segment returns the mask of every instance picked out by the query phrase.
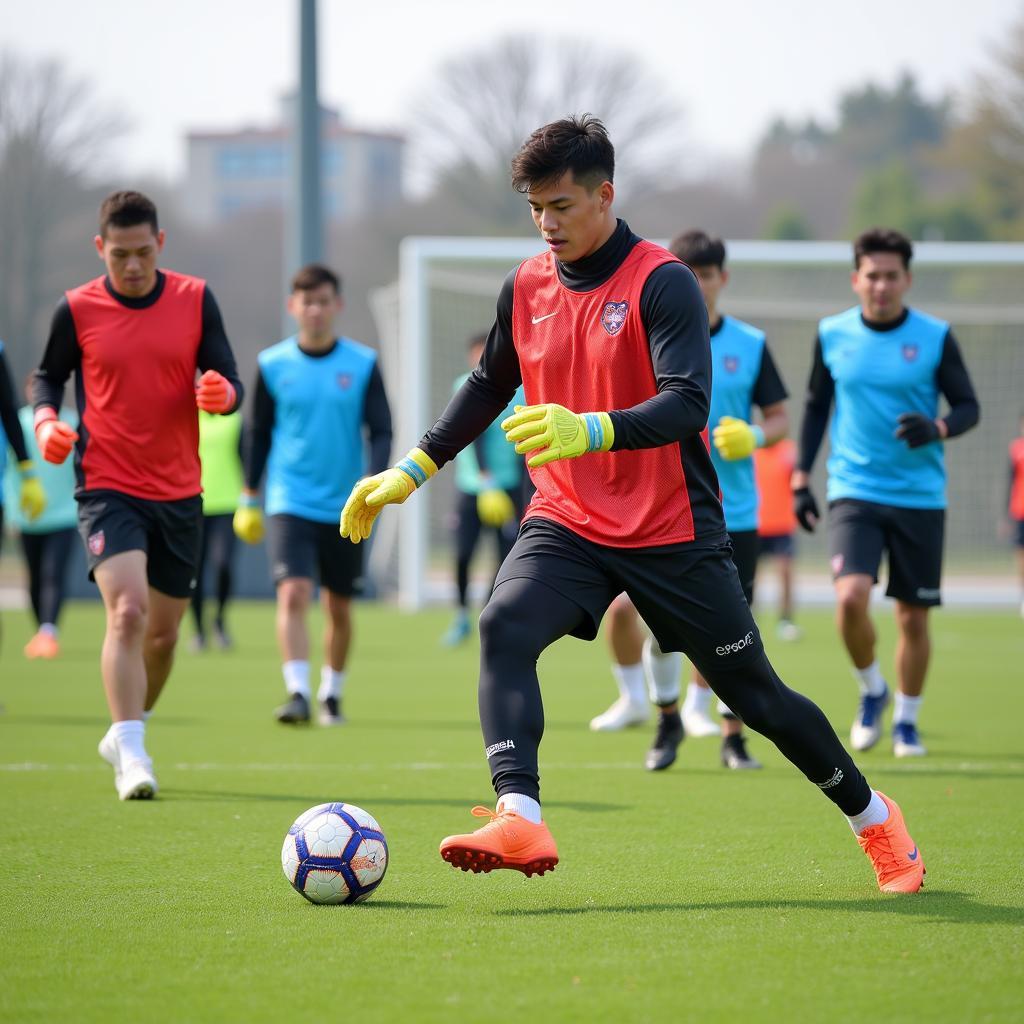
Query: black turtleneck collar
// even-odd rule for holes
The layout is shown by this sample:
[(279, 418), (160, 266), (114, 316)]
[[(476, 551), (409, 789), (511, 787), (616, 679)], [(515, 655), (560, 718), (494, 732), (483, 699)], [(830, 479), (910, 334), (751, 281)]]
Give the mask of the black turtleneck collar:
[(624, 220), (618, 218), (615, 230), (607, 241), (598, 249), (587, 257), (572, 263), (556, 261), (557, 271), (562, 284), (573, 291), (582, 292), (589, 291), (601, 286), (616, 272), (631, 250), (640, 239), (629, 228)]
[(886, 332), (894, 330), (902, 326), (906, 321), (909, 315), (910, 309), (905, 307), (899, 317), (892, 321), (880, 322), (874, 321), (867, 318), (862, 311), (860, 315), (863, 325), (874, 331), (881, 332)]
[(104, 284), (108, 294), (125, 307), (133, 309), (145, 309), (155, 304), (159, 299), (164, 289), (166, 278), (162, 271), (156, 270), (156, 282), (152, 290), (145, 295), (136, 297), (126, 296), (116, 292), (108, 275), (104, 277)]

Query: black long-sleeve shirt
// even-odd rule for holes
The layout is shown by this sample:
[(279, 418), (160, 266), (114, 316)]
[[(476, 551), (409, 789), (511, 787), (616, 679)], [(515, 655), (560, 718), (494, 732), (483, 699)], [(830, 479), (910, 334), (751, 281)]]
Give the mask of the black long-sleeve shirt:
[(0, 424), (10, 446), (13, 450), (18, 462), (25, 462), (29, 457), (18, 414), (18, 404), (15, 397), (16, 392), (12, 381), (7, 361), (0, 345)]
[[(978, 423), (980, 416), (980, 407), (953, 330), (949, 328), (944, 339), (942, 353), (936, 372), (936, 385), (951, 407), (944, 418), (948, 439), (966, 432)], [(797, 468), (810, 473), (826, 431), (835, 390), (835, 382), (824, 360), (821, 339), (819, 335), (815, 341), (812, 364), (800, 437), (800, 450)], [(902, 316), (891, 323), (879, 324), (862, 317), (864, 325), (875, 331), (893, 330), (903, 325), (910, 313), (906, 309)], [(895, 430), (897, 425), (891, 424), (888, 429)]]

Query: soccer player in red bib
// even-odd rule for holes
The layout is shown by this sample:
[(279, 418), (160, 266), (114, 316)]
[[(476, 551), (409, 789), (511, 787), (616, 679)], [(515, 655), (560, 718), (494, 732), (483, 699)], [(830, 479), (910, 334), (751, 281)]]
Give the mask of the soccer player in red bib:
[(1018, 566), (1022, 588), (1021, 614), (1024, 618), (1024, 413), (1020, 418), (1020, 435), (1010, 443), (1009, 450), (1010, 466), (1008, 504), (1008, 515), (1013, 529), (1013, 541), (1016, 549)]
[(385, 504), (403, 502), (488, 425), (522, 382), (528, 404), (502, 423), (507, 437), (524, 456), (537, 491), (480, 620), (481, 660), (479, 703), (486, 755), (498, 800), (495, 812), (477, 807), (473, 814), (491, 819), (475, 832), (447, 837), (440, 846), (444, 860), (473, 872), (510, 867), (531, 876), (558, 864), (558, 848), (541, 814), (538, 761), (544, 718), (536, 664), (542, 651), (565, 634), (592, 640), (611, 601), (625, 591), (665, 652), (684, 651), (724, 702), (752, 728), (766, 735), (849, 819), (884, 891), (914, 892), (922, 885), (923, 862), (895, 803), (870, 788), (816, 705), (785, 686), (769, 664), (732, 560), (712, 462), (702, 433), (708, 420), (711, 380), (709, 327), (704, 300), (693, 274), (668, 251), (633, 234), (613, 213), (614, 151), (601, 122), (588, 115), (556, 121), (534, 132), (512, 162), (512, 185), (526, 197), (548, 251), (521, 264), (505, 281), (482, 361), (421, 441), (395, 467), (358, 483), (341, 513), (341, 531), (355, 542), (366, 539)]
[[(119, 799), (151, 799), (159, 788), (144, 742), (145, 723), (171, 671), (179, 624), (196, 581), (202, 515), (197, 409), (226, 415), (239, 407), (243, 392), (216, 300), (203, 280), (156, 267), (165, 240), (153, 202), (139, 192), (123, 191), (110, 194), (101, 205), (96, 247), (107, 273), (66, 293), (55, 312), (43, 359), (33, 378), (34, 430), (43, 459), (60, 464), (75, 450), (79, 530), (85, 544), (90, 575), (98, 585), (107, 614), (100, 666), (112, 723), (99, 745), (100, 755), (112, 765)], [(77, 431), (58, 419), (65, 383), (73, 373), (80, 421)]]

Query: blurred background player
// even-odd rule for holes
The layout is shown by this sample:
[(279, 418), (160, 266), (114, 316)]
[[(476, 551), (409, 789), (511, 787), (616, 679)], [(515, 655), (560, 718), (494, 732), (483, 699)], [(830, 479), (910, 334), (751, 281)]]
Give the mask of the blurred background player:
[[(911, 241), (895, 230), (875, 227), (856, 238), (851, 283), (860, 305), (819, 322), (800, 440), (799, 462), (792, 481), (796, 514), (803, 528), (812, 532), (821, 515), (810, 487), (810, 473), (827, 427), (831, 448), (828, 460), (829, 548), (837, 602), (837, 625), (852, 662), (862, 697), (849, 737), (854, 750), (867, 750), (878, 742), (890, 693), (877, 661), (877, 637), (868, 607), (884, 550), (888, 552), (888, 596), (895, 598), (897, 690), (893, 720), (893, 746), (896, 757), (925, 755), (916, 725), (930, 656), (929, 609), (940, 604), (946, 494), (944, 442), (966, 432), (979, 421), (979, 405), (951, 325), (903, 304), (911, 282)], [(940, 393), (950, 405), (946, 417), (938, 417)]]
[[(115, 787), (121, 800), (152, 798), (159, 787), (144, 742), (145, 722), (171, 672), (180, 623), (194, 586), (201, 531), (201, 479), (196, 408), (217, 414), (235, 411), (242, 399), (242, 388), (216, 301), (204, 280), (156, 267), (165, 240), (153, 202), (139, 192), (123, 191), (110, 194), (101, 204), (96, 249), (107, 273), (66, 293), (55, 311), (42, 362), (33, 379), (35, 436), (44, 459), (59, 464), (75, 449), (79, 530), (85, 545), (90, 576), (100, 588), (107, 617), (100, 664), (112, 723), (98, 750), (114, 769)], [(58, 416), (66, 381), (75, 373), (81, 435)]]
[(46, 495), (27, 447), (18, 413), (13, 384), (2, 341), (0, 341), (0, 480), (4, 479), (8, 445), (12, 450), (15, 460), (14, 479), (10, 487), (0, 487), (0, 549), (2, 549), (5, 525), (5, 502), (10, 504), (12, 513), (19, 512), (25, 521), (37, 520), (44, 512), (46, 505)]
[(222, 649), (228, 649), (232, 642), (226, 626), (226, 611), (232, 588), (232, 565), (235, 543), (233, 521), (243, 484), (241, 453), (242, 417), (239, 410), (223, 417), (199, 411), (199, 450), (202, 472), (203, 503), (202, 534), (196, 580), (191, 602), (195, 631), (193, 649), (199, 651), (206, 649), (208, 641), (204, 619), (205, 579), (208, 570), (212, 572), (215, 586), (216, 606), (213, 627), (216, 643)]
[[(77, 511), (74, 495), (75, 480), (73, 467), (69, 462), (56, 466), (41, 459), (33, 431), (33, 410), (29, 403), (17, 411), (29, 456), (37, 467), (39, 479), (46, 496), (46, 509), (37, 519), (27, 517), (16, 502), (20, 478), (10, 463), (4, 478), (6, 501), (12, 512), (11, 519), (18, 530), (28, 573), (30, 603), (37, 630), (24, 648), (25, 657), (51, 659), (60, 654), (58, 634), (59, 620), (64, 601), (69, 560), (77, 525)], [(60, 419), (74, 428), (78, 421), (77, 412), (68, 408), (61, 408)], [(31, 377), (26, 384), (26, 396), (31, 403)]]
[[(482, 530), (493, 531), (497, 548), (497, 567), (501, 565), (515, 540), (522, 511), (522, 462), (506, 441), (499, 422), (514, 411), (514, 405), (524, 401), (520, 388), (509, 405), (472, 445), (462, 450), (455, 459), (455, 476), (456, 500), (454, 515), (456, 566), (457, 610), (454, 619), (440, 642), (446, 646), (455, 646), (463, 642), (471, 632), (468, 608), (468, 595), (470, 566)], [(486, 341), (486, 333), (469, 338), (467, 354), (470, 371), (478, 366)], [(452, 392), (457, 392), (469, 375), (468, 371), (455, 380)]]
[(800, 640), (802, 632), (795, 622), (794, 583), (794, 567), (796, 550), (795, 535), (797, 522), (793, 507), (791, 480), (796, 465), (797, 445), (791, 438), (785, 438), (773, 445), (758, 449), (754, 453), (755, 476), (759, 497), (758, 514), (759, 560), (768, 557), (774, 559), (777, 570), (779, 589), (779, 619), (775, 633), (780, 640), (790, 642)]
[(279, 722), (291, 724), (310, 721), (310, 644), (306, 620), (318, 579), (325, 618), (324, 654), (318, 698), (320, 724), (337, 725), (344, 721), (341, 704), (352, 631), (351, 602), (362, 580), (362, 550), (340, 539), (337, 526), (338, 509), (366, 468), (364, 429), (369, 443), (369, 469), (377, 473), (388, 465), (392, 436), (391, 415), (375, 351), (334, 331), (335, 320), (343, 308), (340, 279), (333, 271), (317, 263), (301, 268), (293, 278), (287, 308), (298, 324), (298, 333), (260, 352), (245, 449), (244, 486), (234, 521), (235, 532), (246, 543), (257, 543), (264, 534), (258, 492), (265, 468), (267, 473), (265, 504), (269, 527), (268, 552), (277, 600), (277, 634), (287, 699), (274, 713)]
[[(724, 241), (696, 228), (680, 234), (670, 245), (670, 252), (690, 267), (696, 277), (707, 308), (713, 369), (708, 425), (712, 433), (711, 457), (719, 483), (733, 558), (748, 605), (752, 600), (758, 553), (758, 494), (754, 478), (753, 452), (784, 437), (789, 427), (784, 401), (788, 396), (762, 331), (735, 318), (722, 315), (718, 310), (719, 297), (729, 278)], [(722, 735), (721, 761), (725, 767), (738, 770), (761, 768), (747, 750), (740, 720), (720, 701), (721, 727), (710, 718), (711, 689), (695, 666), (681, 713), (679, 707), (681, 654), (661, 652), (655, 641), (648, 641), (641, 660), (642, 641), (636, 612), (628, 598), (619, 598), (611, 605), (609, 630), (619, 683), (631, 688), (606, 714), (591, 721), (591, 729), (618, 728), (624, 711), (638, 719), (633, 691), (639, 688), (642, 697), (643, 665), (649, 677), (652, 696), (660, 712), (655, 739), (645, 761), (649, 770), (661, 770), (674, 763), (677, 747), (687, 732), (695, 736)], [(762, 425), (751, 424), (753, 405), (761, 410)], [(624, 663), (623, 654), (636, 660)]]
[(1015, 547), (1022, 592), (1020, 612), (1024, 618), (1024, 412), (1019, 420), (1019, 436), (1011, 442), (1009, 447), (1010, 467), (1010, 481), (1007, 507)]

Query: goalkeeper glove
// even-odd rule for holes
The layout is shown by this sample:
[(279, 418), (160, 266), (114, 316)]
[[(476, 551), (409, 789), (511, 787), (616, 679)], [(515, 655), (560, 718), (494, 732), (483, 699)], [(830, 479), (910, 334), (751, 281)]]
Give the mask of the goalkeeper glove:
[(794, 500), (794, 513), (802, 528), (808, 532), (813, 532), (816, 524), (820, 518), (820, 512), (816, 501), (809, 488), (805, 486), (794, 490), (793, 494)]
[(574, 413), (560, 405), (548, 403), (530, 406), (515, 406), (515, 413), (500, 424), (509, 442), (514, 443), (516, 454), (536, 452), (527, 462), (529, 469), (537, 468), (557, 460), (575, 458), (593, 451), (608, 452), (614, 441), (614, 432), (610, 416), (607, 412)]
[(247, 544), (253, 545), (258, 543), (263, 539), (264, 533), (263, 515), (256, 495), (244, 492), (239, 499), (239, 505), (234, 514), (232, 523), (234, 531), (237, 537)]
[(73, 428), (58, 419), (56, 411), (50, 407), (41, 407), (36, 411), (34, 419), (34, 428), (38, 447), (44, 460), (56, 464), (62, 464), (70, 453), (79, 436)]
[(494, 487), (489, 483), (485, 483), (485, 489), (481, 490), (477, 497), (477, 515), (483, 525), (499, 529), (515, 516), (515, 507), (513, 501), (503, 489)]
[(941, 431), (936, 421), (921, 413), (903, 413), (898, 418), (898, 427), (895, 433), (896, 438), (905, 442), (910, 449), (915, 449), (931, 442), (941, 439)]
[(741, 419), (723, 415), (712, 434), (714, 444), (720, 456), (727, 461), (736, 461), (749, 457), (756, 448), (764, 447), (765, 437), (763, 429), (757, 425), (751, 425)]
[(20, 495), (20, 506), (22, 513), (28, 521), (34, 521), (41, 516), (46, 506), (46, 495), (41, 483), (36, 474), (32, 461), (26, 460), (19, 463), (17, 467), (21, 478)]
[(429, 456), (419, 448), (414, 448), (393, 467), (373, 476), (362, 479), (354, 487), (341, 513), (340, 520), (340, 534), (357, 544), (370, 537), (375, 521), (385, 505), (404, 503), (408, 496), (437, 472), (437, 466)]
[(196, 404), (199, 409), (212, 414), (222, 414), (231, 411), (234, 406), (236, 398), (235, 388), (223, 375), (214, 370), (208, 370), (200, 377), (196, 387)]

